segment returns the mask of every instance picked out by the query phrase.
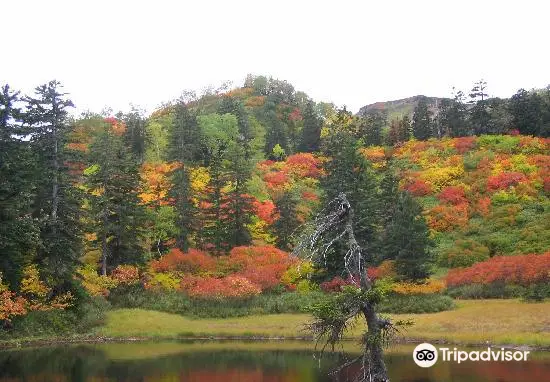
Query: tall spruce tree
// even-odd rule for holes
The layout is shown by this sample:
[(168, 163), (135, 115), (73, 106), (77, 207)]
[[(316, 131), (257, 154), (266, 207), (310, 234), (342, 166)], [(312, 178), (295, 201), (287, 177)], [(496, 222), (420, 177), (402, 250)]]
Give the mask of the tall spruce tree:
[(36, 176), (37, 192), (34, 200), (33, 215), (39, 222), (40, 227), (41, 245), (38, 251), (37, 260), (45, 274), (61, 283), (65, 281), (71, 282), (74, 269), (78, 262), (81, 246), (80, 200), (81, 196), (79, 190), (75, 186), (67, 165), (71, 160), (71, 152), (66, 146), (67, 139), (72, 127), (68, 119), (68, 109), (73, 106), (72, 102), (66, 97), (66, 93), (61, 92), (62, 87), (60, 83), (55, 80), (35, 88), (35, 97), (26, 97), (27, 109), (25, 117), (27, 122), (30, 126), (30, 143), (33, 153), (37, 156)]
[(298, 195), (292, 191), (284, 191), (280, 197), (275, 200), (276, 212), (277, 218), (272, 226), (277, 239), (276, 242), (277, 247), (286, 251), (292, 250), (293, 244), (293, 235), (301, 223), (298, 217), (296, 209), (299, 199)]
[(303, 118), (304, 124), (302, 132), (301, 142), (299, 146), (299, 150), (303, 152), (315, 152), (319, 150), (320, 146), (320, 137), (321, 133), (322, 121), (318, 116), (315, 110), (313, 101), (309, 100), (306, 104), (303, 114)]
[(101, 274), (106, 275), (109, 270), (121, 264), (141, 264), (144, 260), (144, 252), (140, 245), (142, 233), (141, 228), (144, 216), (144, 209), (139, 203), (138, 193), (140, 180), (137, 161), (125, 144), (122, 136), (113, 131), (110, 125), (105, 123), (103, 128), (98, 133), (90, 147), (89, 158), (89, 166), (84, 172), (86, 179), (86, 186), (89, 191), (90, 216), (92, 221), (91, 228), (96, 235), (96, 241), (101, 251)]
[(176, 225), (179, 232), (176, 241), (178, 248), (185, 252), (189, 249), (190, 241), (190, 236), (196, 231), (197, 221), (197, 211), (191, 198), (190, 174), (189, 172), (191, 167), (202, 159), (202, 153), (200, 129), (195, 114), (183, 103), (178, 103), (175, 107), (175, 112), (169, 146), (169, 152), (168, 157), (170, 161), (177, 161), (182, 165), (172, 172), (172, 187), (169, 193), (174, 200), (174, 204), (176, 211)]
[(416, 139), (421, 140), (425, 140), (429, 139), (432, 135), (432, 122), (431, 118), (432, 114), (430, 110), (428, 109), (428, 105), (426, 97), (421, 97), (419, 100), (417, 105), (414, 110), (412, 125), (412, 129), (413, 135)]
[(392, 219), (386, 229), (384, 240), (384, 250), (385, 258), (395, 260), (396, 271), (399, 276), (405, 280), (418, 281), (427, 278), (430, 274), (431, 255), (429, 250), (430, 242), (427, 225), (422, 215), (422, 210), (420, 206), (412, 197), (408, 192), (400, 192), (394, 210)]
[(22, 111), (16, 106), (19, 100), (19, 92), (12, 92), (7, 84), (0, 89), (0, 229), (0, 272), (11, 288), (16, 289), (21, 278), (23, 266), (33, 261), (36, 254), (36, 250), (40, 243), (40, 233), (37, 221), (32, 218), (32, 201), (34, 197), (35, 187), (34, 169), (36, 165), (27, 141), (20, 139), (25, 133), (21, 123)]
[[(364, 249), (369, 261), (374, 261), (374, 255), (373, 251), (376, 247), (376, 238), (378, 222), (377, 213), (378, 209), (377, 190), (378, 184), (371, 164), (358, 152), (359, 144), (351, 132), (335, 128), (334, 132), (326, 139), (324, 147), (324, 154), (332, 158), (326, 165), (327, 176), (321, 181), (321, 186), (325, 192), (325, 205), (335, 199), (341, 192), (345, 193), (355, 212), (353, 226), (357, 240)], [(341, 247), (335, 246), (333, 252), (327, 257), (327, 275), (338, 275), (343, 272), (341, 259), (343, 255)]]

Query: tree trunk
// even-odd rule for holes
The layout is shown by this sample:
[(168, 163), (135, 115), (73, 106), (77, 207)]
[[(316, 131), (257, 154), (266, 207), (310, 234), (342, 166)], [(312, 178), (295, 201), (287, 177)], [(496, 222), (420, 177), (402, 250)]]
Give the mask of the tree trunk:
[(365, 372), (364, 381), (375, 382), (389, 382), (389, 378), (387, 374), (387, 370), (383, 358), (383, 353), (381, 339), (381, 331), (382, 329), (377, 315), (373, 307), (369, 304), (368, 304), (361, 308), (367, 322), (368, 330), (368, 339), (365, 345), (365, 349), (368, 359), (369, 365)]

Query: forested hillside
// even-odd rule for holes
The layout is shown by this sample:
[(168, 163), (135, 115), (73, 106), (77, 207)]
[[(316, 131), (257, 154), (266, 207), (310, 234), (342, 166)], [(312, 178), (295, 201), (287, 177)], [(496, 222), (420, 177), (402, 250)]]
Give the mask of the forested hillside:
[[(543, 260), (550, 248), (550, 90), (520, 91), (509, 99), (486, 98), (484, 82), (476, 83), (468, 105), (462, 95), (439, 102), (436, 112), (420, 97), (410, 120), (407, 115), (391, 119), (379, 109), (368, 110), (356, 116), (329, 103), (316, 102), (286, 82), (260, 76), (249, 76), (241, 88), (208, 92), (199, 96), (189, 93), (147, 116), (138, 110), (110, 115), (87, 113), (76, 118), (69, 115), (72, 104), (61, 85), (54, 81), (37, 88), (35, 95), (23, 96), (4, 85), (0, 100), (0, 321), (7, 328), (29, 313), (73, 309), (78, 317), (91, 296), (109, 296), (111, 291), (139, 293), (177, 292), (189, 299), (241, 299), (270, 293), (332, 291), (351, 281), (343, 279), (340, 249), (336, 245), (321, 264), (312, 264), (289, 256), (306, 224), (324, 204), (345, 191), (355, 212), (354, 227), (360, 244), (366, 251), (374, 277), (392, 276), (396, 294), (441, 292), (446, 284), (429, 276), (443, 277), (447, 268), (465, 268), (450, 273), (452, 286), (492, 282), (476, 279), (456, 281), (471, 265), (505, 256), (536, 254)], [(523, 287), (548, 282), (548, 260), (527, 280), (518, 281)]]

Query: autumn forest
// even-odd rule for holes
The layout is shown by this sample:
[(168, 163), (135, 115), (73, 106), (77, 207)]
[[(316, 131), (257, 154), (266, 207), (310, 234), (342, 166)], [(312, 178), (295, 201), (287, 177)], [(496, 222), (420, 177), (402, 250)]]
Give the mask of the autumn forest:
[(355, 114), (329, 103), (316, 102), (287, 82), (267, 77), (249, 75), (242, 87), (211, 89), (200, 94), (189, 92), (147, 115), (138, 108), (126, 113), (87, 112), (75, 117), (69, 89), (54, 81), (38, 86), (33, 94), (23, 95), (7, 84), (1, 88), (0, 99), (0, 338), (85, 331), (104, 323), (105, 312), (113, 308), (142, 308), (196, 317), (227, 317), (254, 314), (307, 312), (310, 307), (354, 284), (341, 261), (345, 249), (336, 242), (319, 262), (292, 253), (321, 209), (344, 192), (354, 212), (353, 228), (368, 264), (368, 276), (385, 287), (380, 310), (391, 313), (437, 312), (453, 308), (455, 299), (482, 298), (521, 298), (529, 301), (550, 298), (550, 89), (520, 90), (506, 99), (488, 97), (486, 82), (478, 80), (466, 94), (458, 91), (434, 104), (420, 96), (410, 112), (390, 113), (382, 106)]

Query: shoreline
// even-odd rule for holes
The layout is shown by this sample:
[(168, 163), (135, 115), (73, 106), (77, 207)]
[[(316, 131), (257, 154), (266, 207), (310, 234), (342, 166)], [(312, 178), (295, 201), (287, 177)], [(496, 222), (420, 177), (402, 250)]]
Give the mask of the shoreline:
[[(119, 337), (95, 336), (76, 336), (71, 338), (63, 337), (39, 338), (26, 338), (18, 339), (0, 340), (0, 351), (38, 347), (60, 346), (65, 345), (117, 343), (148, 342), (175, 341), (259, 341), (297, 341), (310, 342), (314, 341), (314, 337), (302, 336), (246, 336), (197, 335), (199, 336), (139, 336)], [(395, 340), (392, 344), (398, 345), (417, 344), (426, 342), (441, 345), (453, 345), (467, 347), (482, 347), (501, 348), (513, 350), (521, 350), (541, 352), (550, 352), (550, 346), (545, 346), (522, 344), (504, 344), (474, 343), (455, 341), (427, 339), (408, 337), (403, 337)], [(349, 342), (359, 340), (357, 339), (347, 337), (342, 341)]]

